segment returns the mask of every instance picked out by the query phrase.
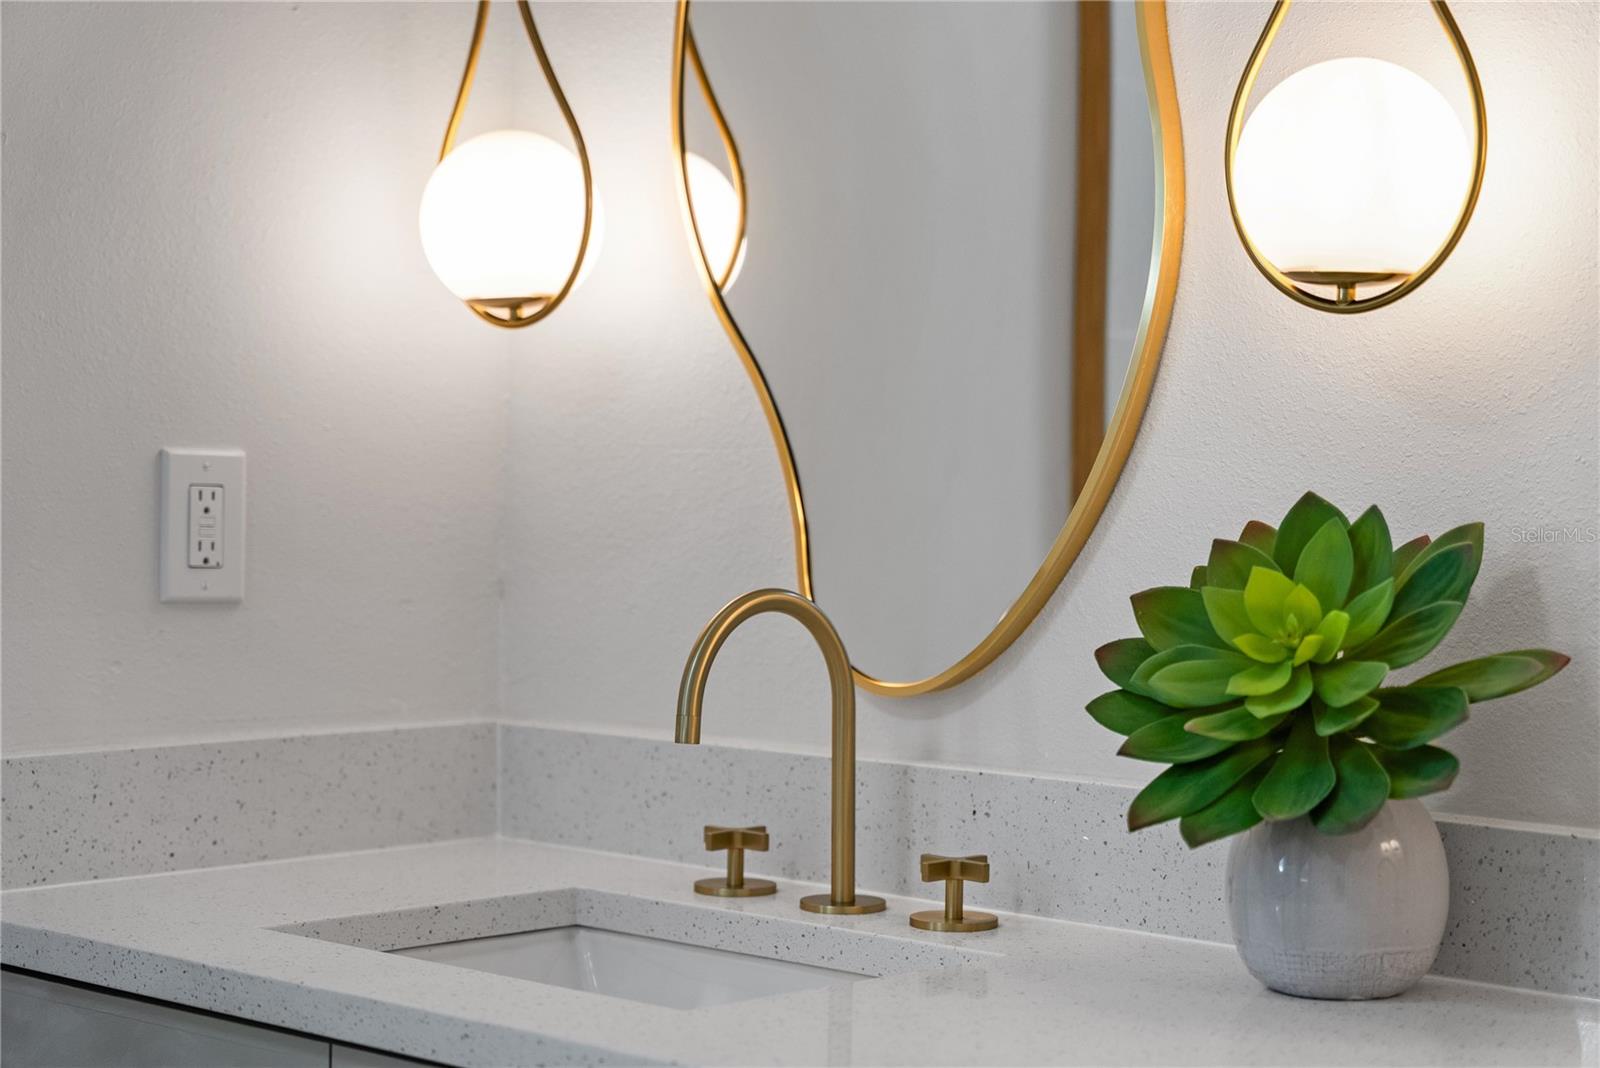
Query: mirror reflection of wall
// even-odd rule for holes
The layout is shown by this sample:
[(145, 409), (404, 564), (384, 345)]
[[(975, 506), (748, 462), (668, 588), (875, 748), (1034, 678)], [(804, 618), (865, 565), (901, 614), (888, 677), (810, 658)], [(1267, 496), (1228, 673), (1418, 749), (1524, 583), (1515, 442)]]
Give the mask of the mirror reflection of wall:
[[(809, 523), (813, 595), (844, 635), (858, 669), (882, 679), (918, 679), (943, 672), (977, 645), (1019, 596), (1057, 538), (1116, 408), (1145, 308), (1157, 200), (1151, 123), (1132, 5), (1100, 3), (698, 3), (689, 23), (706, 74), (742, 159), (749, 211), (743, 262), (724, 299), (766, 377), (788, 433)], [(730, 174), (713, 117), (692, 76), (685, 98), (687, 149)]]

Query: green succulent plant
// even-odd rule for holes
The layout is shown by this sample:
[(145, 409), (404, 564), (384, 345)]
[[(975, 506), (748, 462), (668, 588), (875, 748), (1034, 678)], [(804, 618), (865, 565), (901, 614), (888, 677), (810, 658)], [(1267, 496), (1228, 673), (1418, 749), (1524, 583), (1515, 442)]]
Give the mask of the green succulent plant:
[(1460, 769), (1456, 756), (1430, 743), (1465, 720), (1469, 705), (1519, 692), (1552, 677), (1570, 658), (1545, 649), (1519, 650), (1459, 663), (1402, 685), (1384, 686), (1390, 671), (1416, 663), (1436, 647), (1459, 617), (1482, 562), (1483, 526), (1478, 522), (1393, 547), (1387, 523), (1376, 505), (1351, 522), (1328, 501), (1307, 492), (1275, 527), (1252, 520), (1236, 540), (1214, 540), (1208, 562), (1195, 568), (1188, 587), (1156, 587), (1131, 596), (1140, 637), (1116, 640), (1095, 651), (1101, 669), (1119, 688), (1091, 700), (1086, 709), (1100, 724), (1126, 737), (1119, 755), (1171, 764), (1137, 795), (1127, 813), (1130, 831), (1178, 818), (1181, 835), (1192, 848), (1245, 830), (1264, 820), (1310, 819), (1325, 834), (1351, 833), (1366, 825), (1390, 798), (1414, 798), (1446, 789)]

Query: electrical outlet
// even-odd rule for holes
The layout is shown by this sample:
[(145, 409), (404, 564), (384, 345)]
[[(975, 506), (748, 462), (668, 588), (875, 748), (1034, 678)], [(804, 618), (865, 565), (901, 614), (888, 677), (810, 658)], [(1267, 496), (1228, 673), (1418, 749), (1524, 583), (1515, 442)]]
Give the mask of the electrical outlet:
[(160, 558), (159, 597), (162, 602), (237, 602), (242, 600), (244, 553), (244, 453), (234, 450), (202, 450), (167, 448), (160, 452)]
[(223, 565), (222, 539), (225, 531), (224, 516), (225, 487), (218, 484), (198, 484), (188, 486), (188, 568), (220, 569)]

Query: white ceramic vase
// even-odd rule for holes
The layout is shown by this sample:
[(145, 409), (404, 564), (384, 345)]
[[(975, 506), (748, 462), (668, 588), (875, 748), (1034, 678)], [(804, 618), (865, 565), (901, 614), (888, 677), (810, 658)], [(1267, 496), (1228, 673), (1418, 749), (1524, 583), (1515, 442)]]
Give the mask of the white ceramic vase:
[(1250, 973), (1271, 989), (1302, 997), (1333, 999), (1386, 998), (1404, 992), (1431, 969), (1445, 930), (1449, 900), (1448, 868), (1440, 835), (1428, 811), (1418, 800), (1390, 801), (1364, 830), (1332, 837), (1318, 832), (1308, 819), (1263, 823), (1233, 840), (1227, 868), (1227, 902), (1238, 951)]

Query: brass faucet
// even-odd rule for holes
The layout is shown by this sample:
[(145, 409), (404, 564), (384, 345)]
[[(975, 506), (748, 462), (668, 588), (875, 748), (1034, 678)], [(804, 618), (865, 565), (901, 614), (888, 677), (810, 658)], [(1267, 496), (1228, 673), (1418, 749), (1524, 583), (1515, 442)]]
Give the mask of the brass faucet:
[(675, 731), (676, 743), (699, 744), (703, 699), (709, 672), (718, 652), (732, 632), (747, 619), (768, 612), (779, 612), (800, 621), (818, 643), (828, 670), (832, 694), (832, 776), (831, 893), (805, 896), (799, 904), (804, 911), (828, 914), (859, 914), (883, 911), (884, 899), (855, 893), (855, 711), (854, 688), (848, 655), (836, 630), (814, 602), (784, 589), (761, 589), (739, 596), (717, 613), (701, 632), (687, 661), (680, 688)]

